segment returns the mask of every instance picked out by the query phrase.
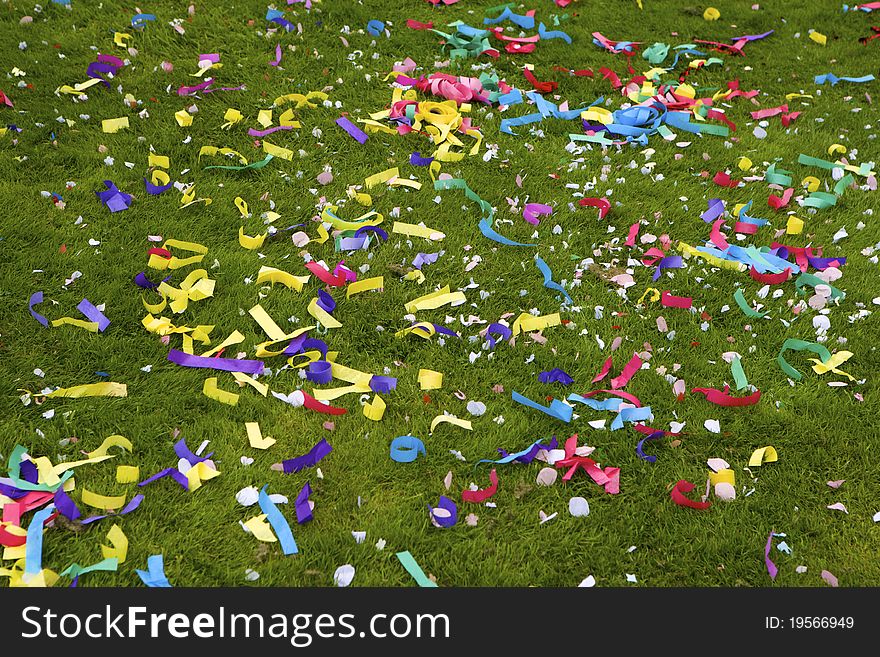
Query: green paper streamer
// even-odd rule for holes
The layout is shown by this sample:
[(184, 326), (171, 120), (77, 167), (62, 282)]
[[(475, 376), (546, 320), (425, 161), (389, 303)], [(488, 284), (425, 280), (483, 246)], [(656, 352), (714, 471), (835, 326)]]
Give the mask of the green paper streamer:
[(203, 167), (204, 170), (211, 169), (219, 169), (235, 171), (250, 170), (257, 170), (262, 168), (268, 164), (273, 158), (272, 154), (267, 154), (263, 160), (250, 163), (246, 165), (239, 166), (227, 165), (212, 165)]
[(742, 366), (740, 357), (735, 357), (731, 363), (731, 372), (737, 387), (737, 391), (745, 389), (748, 385), (748, 382)]
[(820, 344), (791, 338), (785, 340), (781, 349), (777, 357), (777, 361), (781, 369), (791, 378), (797, 381), (802, 380), (802, 375), (788, 363), (784, 357), (785, 353), (790, 350), (797, 351), (809, 350), (819, 356), (823, 363), (828, 361), (831, 357), (831, 355), (827, 348)]
[(734, 298), (741, 311), (747, 316), (753, 318), (762, 318), (768, 313), (763, 313), (756, 311), (752, 308), (750, 306), (745, 299), (742, 289), (738, 289), (734, 294)]
[(420, 587), (433, 588), (437, 588), (437, 584), (428, 578), (409, 551), (397, 552), (396, 557), (407, 571), (414, 579)]

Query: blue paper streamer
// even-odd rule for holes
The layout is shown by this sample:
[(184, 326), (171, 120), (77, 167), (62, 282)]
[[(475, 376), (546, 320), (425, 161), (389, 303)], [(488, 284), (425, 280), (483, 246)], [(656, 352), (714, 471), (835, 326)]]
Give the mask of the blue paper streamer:
[(619, 412), (612, 422), (610, 429), (613, 431), (623, 428), (625, 422), (635, 422), (649, 420), (652, 416), (651, 407), (647, 407), (625, 408)]
[(142, 581), (147, 587), (156, 588), (172, 588), (164, 572), (163, 554), (155, 555), (149, 556), (147, 560), (147, 571), (136, 569), (136, 572)]
[(392, 460), (401, 463), (407, 463), (415, 461), (420, 453), (426, 456), (426, 449), (424, 444), (420, 439), (410, 435), (395, 437), (390, 446), (390, 456)]
[(540, 256), (536, 256), (535, 261), (537, 267), (544, 277), (544, 287), (558, 291), (563, 294), (568, 304), (572, 304), (573, 300), (562, 285), (552, 280), (552, 273), (549, 267), (546, 263)]
[(26, 575), (35, 576), (41, 572), (42, 565), (43, 528), (45, 521), (55, 512), (55, 504), (50, 504), (36, 513), (32, 519), (27, 531), (26, 553), (25, 560), (25, 567), (24, 571)]
[(540, 411), (550, 416), (567, 423), (571, 421), (573, 412), (573, 408), (560, 400), (553, 399), (549, 407), (545, 407), (518, 393), (513, 390), (512, 395), (513, 401)]
[(259, 494), (259, 504), (261, 511), (265, 514), (281, 545), (283, 553), (287, 555), (298, 553), (298, 548), (288, 522), (269, 497), (267, 491), (268, 485), (264, 485)]

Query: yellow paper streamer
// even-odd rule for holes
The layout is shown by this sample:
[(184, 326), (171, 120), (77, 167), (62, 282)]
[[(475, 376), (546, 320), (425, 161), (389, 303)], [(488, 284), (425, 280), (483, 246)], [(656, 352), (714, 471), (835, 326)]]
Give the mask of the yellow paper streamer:
[(159, 167), (167, 170), (170, 166), (170, 161), (168, 156), (161, 156), (154, 153), (149, 153), (148, 158), (148, 167)]
[(395, 167), (370, 176), (365, 179), (365, 185), (368, 189), (389, 181), (390, 180), (399, 176), (399, 169)]
[(522, 313), (514, 322), (512, 328), (512, 335), (516, 336), (523, 332), (541, 331), (547, 328), (559, 325), (561, 324), (561, 319), (559, 313), (554, 313), (550, 315), (540, 316), (534, 316), (528, 313)]
[(259, 284), (268, 282), (273, 284), (280, 283), (284, 285), (288, 288), (298, 292), (302, 291), (303, 285), (308, 282), (310, 276), (295, 276), (282, 270), (271, 267), (262, 266), (258, 273), (256, 281)]
[(424, 238), (434, 241), (442, 241), (446, 236), (443, 232), (428, 227), (400, 222), (395, 221), (392, 230), (394, 233)]
[(175, 113), (174, 116), (176, 121), (180, 127), (186, 127), (191, 126), (193, 121), (193, 117), (184, 109), (182, 109)]
[(700, 251), (686, 243), (679, 241), (677, 247), (679, 251), (689, 256), (701, 258), (711, 265), (721, 268), (742, 272), (748, 269), (746, 265), (737, 261), (731, 261), (722, 259), (712, 255)]
[(245, 234), (243, 227), (240, 227), (238, 239), (239, 239), (239, 244), (244, 248), (250, 250), (255, 250), (262, 247), (269, 233), (266, 233), (252, 237)]
[(366, 418), (375, 421), (380, 421), (382, 418), (386, 409), (386, 404), (382, 398), (375, 394), (371, 402), (366, 402), (363, 406), (363, 413)]
[(285, 339), (287, 335), (284, 330), (280, 328), (262, 307), (259, 303), (249, 310), (249, 313), (272, 341), (280, 341)]
[(418, 380), (421, 390), (427, 390), (438, 389), (442, 387), (443, 373), (426, 369), (420, 369), (418, 373)]
[(435, 309), (448, 304), (458, 305), (467, 301), (463, 291), (451, 292), (448, 285), (439, 290), (410, 301), (405, 304), (405, 308), (410, 314), (420, 310), (428, 310)]
[(46, 457), (38, 457), (34, 462), (38, 471), (38, 479), (39, 483), (45, 484), (53, 486), (60, 482), (58, 475), (54, 472), (52, 462)]
[(354, 295), (365, 291), (374, 290), (384, 290), (384, 276), (380, 276), (367, 279), (363, 279), (352, 283), (346, 288), (346, 298), (350, 298)]
[[(97, 463), (116, 457), (112, 455), (106, 455), (75, 461), (62, 463), (54, 466), (53, 470), (57, 476), (68, 470), (83, 465)], [(65, 484), (65, 490), (68, 491), (68, 485), (73, 480), (69, 479)]]
[(148, 262), (149, 267), (160, 270), (169, 269), (174, 270), (201, 262), (204, 257), (208, 252), (208, 248), (198, 243), (188, 242), (173, 239), (169, 239), (163, 244), (162, 248), (170, 251), (171, 248), (192, 252), (198, 254), (193, 256), (181, 259), (173, 255), (170, 260), (159, 256), (155, 254), (151, 255)]
[(104, 133), (108, 133), (110, 134), (117, 133), (119, 130), (129, 128), (129, 121), (128, 117), (119, 117), (121, 118), (107, 119), (102, 120), (102, 129)]
[(207, 270), (199, 269), (191, 272), (180, 284), (180, 288), (175, 288), (164, 282), (160, 283), (157, 289), (159, 293), (172, 299), (170, 307), (173, 312), (178, 313), (185, 311), (188, 306), (189, 301), (198, 301), (213, 296), (215, 281), (208, 278)]
[(127, 557), (129, 542), (126, 536), (120, 527), (115, 523), (109, 531), (107, 535), (107, 539), (111, 546), (101, 545), (102, 552), (104, 559), (115, 557), (118, 559), (118, 563), (124, 563)]
[(63, 317), (51, 321), (52, 327), (58, 327), (64, 325), (70, 325), (78, 327), (94, 333), (98, 332), (99, 327), (97, 322), (93, 322), (67, 317)]
[(249, 443), (252, 448), (264, 450), (267, 449), (276, 443), (275, 439), (271, 437), (263, 437), (258, 422), (246, 422), (245, 425)]
[(241, 372), (232, 372), (234, 379), (239, 383), (243, 385), (249, 385), (255, 389), (260, 394), (266, 398), (269, 389), (268, 385), (264, 384)]
[(133, 452), (133, 445), (128, 439), (120, 435), (112, 435), (104, 439), (104, 440), (99, 447), (91, 452), (87, 452), (87, 456), (90, 458), (107, 455), (110, 447), (121, 447), (124, 451)]
[(47, 398), (56, 397), (72, 398), (95, 397), (101, 396), (114, 397), (127, 397), (127, 385), (114, 382), (99, 382), (101, 383), (87, 384), (66, 388), (60, 388), (46, 395)]
[(272, 114), (273, 114), (271, 109), (263, 109), (258, 111), (257, 121), (263, 128), (267, 128), (273, 124)]
[(792, 235), (801, 234), (804, 226), (804, 221), (801, 219), (791, 214), (788, 219), (786, 225), (786, 234)]
[(293, 158), (293, 151), (282, 147), (277, 146), (265, 140), (262, 143), (264, 152), (271, 155), (291, 162)]
[(833, 354), (829, 360), (824, 363), (820, 360), (815, 358), (808, 359), (815, 363), (812, 367), (817, 374), (824, 374), (830, 372), (840, 375), (847, 376), (852, 382), (856, 378), (837, 368), (842, 364), (850, 359), (853, 356), (853, 352), (843, 350)]
[(266, 515), (262, 514), (254, 517), (242, 523), (256, 539), (263, 542), (277, 542), (277, 539), (272, 531), (271, 526), (266, 519)]
[(826, 35), (814, 31), (809, 34), (809, 38), (813, 41), (823, 46), (827, 45), (827, 39)]
[(83, 487), (81, 497), (82, 503), (86, 504), (95, 508), (106, 510), (111, 510), (120, 509), (124, 506), (126, 497), (125, 495), (117, 496), (106, 496), (94, 493)]
[(776, 462), (778, 459), (778, 455), (776, 449), (771, 446), (766, 446), (755, 450), (751, 456), (748, 463), (749, 467), (755, 467), (760, 466), (764, 463)]
[(432, 433), (437, 426), (442, 423), (449, 423), (464, 429), (467, 430), (472, 430), (472, 425), (470, 421), (460, 419), (456, 417), (447, 415), (439, 415), (433, 419), (430, 429)]
[(226, 122), (221, 125), (221, 129), (228, 129), (242, 120), (243, 116), (239, 110), (232, 108), (228, 108), (224, 114), (224, 118)]
[(239, 344), (245, 340), (244, 335), (237, 330), (235, 330), (222, 342), (213, 348), (201, 354), (204, 357), (209, 357), (214, 355), (229, 346)]
[[(289, 342), (289, 341), (307, 331), (315, 328), (315, 326), (311, 326), (301, 328), (285, 336), (280, 340), (273, 340), (258, 344), (256, 347), (256, 357), (273, 356), (281, 355)], [(269, 349), (270, 347), (283, 342), (284, 346), (282, 349), (275, 351)]]
[(234, 406), (238, 403), (240, 395), (233, 393), (222, 390), (217, 387), (217, 377), (211, 377), (206, 379), (203, 385), (203, 394), (208, 397), (222, 403)]
[(322, 308), (318, 304), (318, 298), (314, 297), (310, 302), (307, 309), (309, 314), (313, 317), (323, 326), (328, 329), (333, 329), (342, 327), (341, 323), (329, 314)]
[(138, 482), (139, 478), (139, 466), (118, 465), (117, 467), (116, 478), (117, 483), (125, 484)]
[(360, 385), (354, 384), (352, 385), (327, 389), (313, 389), (312, 396), (321, 401), (331, 401), (347, 394), (356, 393), (362, 394), (372, 392), (368, 385)]
[(206, 462), (203, 461), (198, 463), (187, 471), (186, 476), (188, 480), (188, 491), (192, 492), (201, 487), (202, 482), (220, 476), (220, 472), (210, 467)]

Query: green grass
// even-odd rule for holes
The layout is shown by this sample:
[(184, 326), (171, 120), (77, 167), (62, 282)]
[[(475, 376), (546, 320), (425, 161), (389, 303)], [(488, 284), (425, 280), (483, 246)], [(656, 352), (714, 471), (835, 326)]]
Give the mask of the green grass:
[[(844, 368), (862, 383), (831, 389), (834, 374), (815, 375), (803, 353), (789, 358), (805, 378), (792, 386), (774, 360), (785, 338), (815, 339), (809, 308), (795, 321), (787, 303), (799, 297), (789, 281), (781, 298), (763, 300), (772, 320), (748, 320), (732, 301), (739, 286), (752, 301), (761, 285), (740, 273), (709, 268), (693, 260), (660, 283), (674, 294), (690, 296), (713, 319), (705, 332), (697, 313), (635, 305), (653, 271), (639, 265), (627, 300), (588, 271), (571, 291), (577, 308), (562, 309), (569, 326), (546, 330), (544, 346), (524, 337), (468, 363), (479, 342), (394, 337), (407, 324), (403, 303), (443, 285), (480, 284), (454, 312), (496, 322), (503, 313), (558, 312), (561, 305), (531, 261), (534, 250), (498, 246), (478, 233), (479, 209), (459, 192), (434, 192), (426, 171), (407, 164), (410, 152), (432, 150), (426, 137), (373, 135), (363, 148), (332, 123), (343, 112), (361, 118), (389, 106), (392, 89), (380, 79), (407, 55), (428, 75), (446, 57), (435, 34), (406, 29), (406, 18), (479, 25), (494, 1), (467, 0), (435, 10), (425, 2), (322, 2), (309, 12), (297, 4), (285, 13), (303, 31), (266, 36), (265, 2), (200, 3), (180, 36), (167, 23), (186, 16), (186, 3), (154, 2), (142, 8), (160, 17), (130, 41), (137, 52), (109, 90), (95, 86), (84, 104), (53, 93), (58, 86), (82, 81), (97, 52), (124, 53), (112, 45), (112, 32), (128, 27), (133, 6), (110, 0), (97, 4), (74, 0), (72, 12), (48, 2), (38, 15), (29, 2), (0, 4), (1, 70), (23, 69), (28, 89), (7, 76), (0, 84), (16, 106), (0, 110), (0, 120), (24, 131), (0, 137), (0, 299), (0, 365), (4, 386), (0, 449), (5, 458), (18, 443), (57, 462), (76, 459), (116, 432), (132, 440), (135, 452), (77, 471), (77, 490), (133, 496), (135, 487), (115, 483), (116, 464), (139, 464), (142, 477), (175, 464), (173, 431), (178, 427), (193, 449), (207, 439), (222, 475), (189, 494), (168, 479), (145, 487), (142, 507), (118, 521), (130, 540), (129, 558), (116, 572), (85, 575), (80, 586), (134, 586), (149, 554), (163, 553), (168, 577), (175, 586), (327, 586), (342, 563), (356, 566), (355, 586), (411, 586), (394, 553), (407, 549), (441, 586), (573, 586), (592, 573), (600, 586), (626, 586), (625, 573), (636, 573), (639, 586), (817, 586), (826, 568), (845, 586), (880, 585), (877, 479), (877, 316), (847, 321), (877, 296), (877, 265), (860, 252), (877, 242), (876, 194), (848, 189), (837, 207), (812, 213), (793, 204), (777, 213), (766, 206), (768, 187), (761, 180), (732, 191), (715, 186), (710, 177), (749, 156), (757, 176), (773, 161), (800, 179), (829, 173), (797, 165), (798, 152), (824, 158), (833, 142), (858, 151), (856, 163), (876, 158), (876, 83), (816, 87), (815, 74), (875, 75), (879, 42), (857, 43), (875, 20), (868, 14), (841, 13), (839, 2), (750, 2), (716, 0), (720, 21), (703, 21), (703, 4), (651, 1), (575, 2), (564, 10), (545, 0), (526, 3), (550, 27), (555, 15), (574, 42), (542, 41), (534, 54), (457, 62), (442, 71), (471, 75), (493, 70), (510, 84), (528, 90), (520, 67), (531, 62), (539, 79), (559, 81), (558, 96), (576, 107), (603, 95), (612, 111), (624, 100), (603, 79), (569, 77), (550, 68), (613, 68), (626, 80), (625, 60), (591, 44), (595, 29), (612, 39), (676, 44), (777, 30), (772, 37), (746, 46), (746, 55), (693, 73), (689, 79), (705, 97), (737, 78), (743, 89), (760, 89), (759, 107), (779, 106), (792, 91), (815, 96), (789, 102), (804, 114), (786, 130), (772, 117), (764, 140), (753, 137), (752, 104), (742, 97), (729, 103), (736, 138), (678, 135), (693, 144), (683, 149), (652, 135), (650, 158), (634, 145), (574, 155), (564, 149), (579, 123), (547, 120), (515, 137), (499, 133), (500, 111), (475, 106), (472, 116), (500, 157), (443, 164), (514, 223), (498, 227), (510, 238), (528, 242), (534, 229), (519, 216), (525, 198), (557, 208), (538, 228), (538, 250), (558, 280), (572, 282), (583, 258), (623, 266), (648, 246), (621, 247), (631, 223), (643, 219), (642, 232), (698, 244), (709, 235), (699, 216), (710, 197), (754, 204), (754, 214), (770, 219), (753, 243), (768, 246), (792, 209), (807, 221), (804, 235), (782, 238), (787, 244), (825, 246), (825, 255), (849, 258), (838, 285), (847, 297), (831, 311), (827, 347), (855, 352)], [(329, 433), (323, 416), (242, 389), (238, 407), (223, 406), (200, 393), (206, 372), (168, 364), (166, 346), (140, 326), (145, 312), (132, 278), (146, 267), (147, 234), (201, 242), (211, 250), (204, 261), (217, 284), (213, 299), (193, 303), (176, 324), (214, 324), (217, 342), (238, 328), (247, 340), (226, 352), (249, 351), (264, 337), (245, 311), (258, 302), (287, 330), (291, 315), (305, 323), (314, 281), (300, 295), (277, 285), (264, 299), (252, 280), (262, 264), (303, 275), (301, 251), (287, 240), (267, 241), (262, 258), (237, 244), (240, 217), (232, 199), (242, 195), (254, 216), (243, 224), (252, 236), (273, 199), (283, 227), (309, 221), (320, 197), (340, 202), (345, 218), (365, 211), (346, 199), (347, 187), (393, 165), (425, 182), (423, 190), (371, 189), (376, 211), (443, 230), (443, 258), (425, 269), (425, 285), (399, 281), (389, 269), (439, 245), (394, 236), (370, 253), (335, 254), (330, 243), (305, 247), (316, 258), (386, 276), (385, 292), (336, 297), (342, 328), (324, 336), (343, 364), (400, 379), (381, 423), (366, 421), (354, 394), (337, 401), (349, 410)], [(612, 415), (584, 410), (570, 426), (510, 401), (512, 389), (538, 400), (569, 391), (537, 382), (538, 372), (559, 366), (576, 379), (571, 391), (587, 392), (616, 335), (625, 341), (614, 355), (615, 372), (648, 342), (654, 357), (626, 388), (652, 407), (657, 427), (687, 421), (681, 446), (653, 445), (654, 465), (637, 458), (635, 430), (593, 431), (585, 421)], [(495, 509), (459, 503), (460, 521), (452, 530), (431, 527), (425, 508), (445, 493), (443, 477), (453, 472), (452, 499), (472, 481), (486, 487), (489, 467), (474, 462), (555, 434), (561, 441), (576, 431), (602, 464), (621, 467), (621, 494), (607, 495), (581, 472), (568, 484), (534, 485), (541, 464), (500, 466)], [(268, 137), (296, 154), (253, 172), (204, 171), (196, 156), (201, 145), (229, 146), (254, 161), (263, 158), (246, 131), (277, 95), (325, 88), (340, 107), (297, 111), (303, 129)], [(237, 522), (255, 514), (235, 501), (235, 491), (252, 484), (293, 498), (306, 480), (314, 487), (315, 521), (293, 528), (301, 552), (292, 558), (242, 532)], [(733, 382), (721, 353), (738, 350), (750, 382), (764, 393), (759, 405), (742, 409), (716, 408), (694, 393), (679, 402), (657, 368), (677, 365), (689, 388)], [(44, 536), (44, 566), (56, 570), (98, 562), (110, 520), (76, 531), (55, 525)], [(700, 512), (673, 505), (668, 490), (681, 478), (703, 487), (709, 458), (724, 457), (736, 472), (738, 498)], [(82, 297), (105, 304), (111, 328), (97, 336), (71, 326), (45, 330), (27, 314), (26, 300), (37, 289), (46, 292), (43, 315), (74, 315)], [(65, 400), (23, 406), (17, 390), (97, 382), (99, 370), (128, 385), (128, 398)], [(176, 190), (153, 198), (143, 190), (150, 146), (171, 159), (170, 175), (214, 202), (181, 210)], [(196, 82), (198, 53), (221, 52), (220, 84), (248, 89), (180, 99), (176, 87)], [(600, 175), (606, 166), (613, 212), (601, 222), (592, 208), (569, 210), (573, 189)], [(304, 453), (323, 436), (335, 449), (319, 466), (290, 476), (269, 470), (272, 463)], [(488, 405), (470, 433), (447, 424), (428, 435), (430, 421), (444, 411), (469, 418), (458, 392)], [(423, 438), (428, 455), (406, 466), (389, 460), (389, 442), (403, 433)], [(107, 178), (136, 198), (129, 210), (111, 215), (93, 196)], [(762, 558), (769, 531), (784, 532), (794, 554), (773, 553), (781, 574), (771, 583)], [(253, 420), (279, 442), (265, 453), (249, 449), (243, 424)], [(419, 367), (444, 372), (444, 385), (424, 402), (416, 380)], [(268, 385), (287, 394), (302, 382), (277, 358)], [(744, 472), (753, 449), (775, 445), (779, 462)], [(590, 500), (590, 517), (572, 518), (566, 504), (576, 494)], [(191, 129), (178, 128), (172, 114), (194, 103), (199, 107)], [(129, 115), (131, 129), (103, 135), (100, 120)], [(390, 38), (368, 36), (365, 23), (374, 18), (390, 21)], [(228, 131), (219, 129), (228, 106), (241, 110), (246, 120)], [(147, 120), (122, 104), (127, 92), (143, 103)], [(276, 42), (285, 48), (280, 70), (269, 66)], [(445, 309), (418, 313), (419, 319), (444, 323)], [(67, 206), (59, 211), (40, 191), (61, 193)], [(806, 38), (811, 27), (829, 36), (826, 48)], [(331, 165), (334, 182), (321, 188), (314, 177)], [(670, 341), (655, 328), (660, 313), (676, 336)], [(481, 255), (483, 263), (466, 273), (465, 255)], [(702, 428), (708, 418), (721, 420), (720, 436)], [(834, 245), (831, 236), (844, 225), (851, 236)], [(648, 159), (661, 182), (638, 171)], [(476, 528), (462, 522), (470, 510), (480, 517)], [(247, 567), (261, 574), (253, 585), (244, 580)], [(560, 516), (539, 526), (539, 510)], [(510, 213), (505, 196), (519, 200), (519, 213)], [(230, 375), (220, 375), (221, 388), (236, 389)], [(367, 531), (366, 541), (358, 546), (350, 532)], [(64, 280), (76, 270), (83, 276), (65, 289)], [(473, 337), (480, 326), (451, 327)], [(826, 510), (840, 500), (850, 514)], [(531, 111), (514, 105), (507, 117)], [(651, 66), (636, 56), (639, 73)], [(839, 491), (825, 484), (845, 478)]]

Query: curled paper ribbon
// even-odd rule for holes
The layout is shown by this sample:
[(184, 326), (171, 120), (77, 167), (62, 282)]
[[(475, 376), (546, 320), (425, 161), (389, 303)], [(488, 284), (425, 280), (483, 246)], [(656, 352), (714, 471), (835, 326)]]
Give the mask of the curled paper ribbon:
[(712, 388), (693, 388), (692, 392), (704, 394), (709, 402), (720, 406), (733, 407), (749, 406), (757, 404), (760, 400), (762, 392), (758, 391), (748, 396), (744, 397), (732, 397), (727, 392)]
[(464, 490), (462, 493), (462, 498), (464, 502), (481, 503), (492, 497), (496, 494), (498, 487), (498, 477), (495, 469), (493, 468), (489, 474), (490, 484), (487, 488), (475, 491), (471, 490)]
[(393, 439), (390, 446), (390, 458), (396, 462), (403, 463), (414, 462), (420, 454), (426, 455), (426, 449), (423, 442), (414, 436), (407, 435), (405, 436), (399, 436)]
[(549, 407), (545, 407), (513, 390), (512, 395), (512, 400), (518, 403), (540, 411), (548, 415), (564, 422), (570, 422), (573, 414), (573, 408), (567, 404), (557, 399), (553, 399)]
[(563, 294), (567, 303), (572, 304), (573, 300), (562, 285), (552, 280), (552, 273), (549, 267), (546, 263), (540, 256), (536, 256), (535, 261), (537, 267), (544, 277), (544, 287), (558, 291)]
[(429, 507), (429, 513), (432, 521), (442, 528), (448, 528), (454, 526), (457, 521), (457, 508), (454, 502), (449, 498), (441, 495), (437, 506), (433, 508)]
[(686, 494), (690, 492), (694, 489), (694, 485), (686, 480), (679, 480), (673, 488), (670, 495), (672, 500), (678, 505), (700, 510), (708, 509), (711, 505), (710, 501), (702, 502), (696, 502), (686, 497)]

